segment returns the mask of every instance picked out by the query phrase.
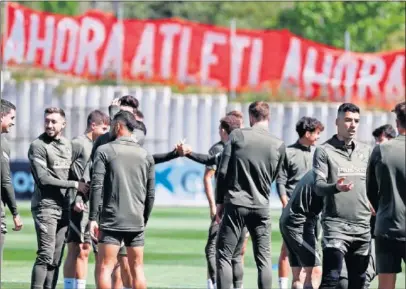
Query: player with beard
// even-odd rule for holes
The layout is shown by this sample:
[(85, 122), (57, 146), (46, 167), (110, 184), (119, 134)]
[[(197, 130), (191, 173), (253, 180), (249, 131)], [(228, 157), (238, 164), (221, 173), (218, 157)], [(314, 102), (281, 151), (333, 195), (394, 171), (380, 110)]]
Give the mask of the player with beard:
[[(68, 249), (67, 257), (64, 264), (64, 289), (82, 289), (86, 288), (87, 270), (91, 240), (87, 225), (89, 212), (88, 207), (88, 201), (87, 196), (76, 192), (76, 190), (69, 189), (69, 194), (73, 201), (70, 212), (70, 220), (67, 239)], [(108, 130), (110, 121), (109, 116), (99, 110), (95, 110), (90, 113), (87, 119), (87, 127), (85, 133), (77, 137), (72, 140), (72, 158), (73, 162), (71, 166), (69, 179), (78, 181), (82, 179), (87, 182), (90, 182), (90, 172), (85, 170), (87, 163), (89, 162), (93, 144), (97, 137), (103, 134)]]
[(373, 151), (368, 165), (367, 176), (367, 191), (368, 197), (373, 207), (377, 213), (374, 231), (375, 238), (376, 266), (379, 282), (379, 288), (394, 289), (396, 285), (396, 274), (402, 272), (402, 258), (405, 265), (406, 261), (406, 169), (405, 165), (406, 161), (405, 157), (406, 141), (406, 102), (402, 102), (397, 105), (393, 111), (396, 115), (396, 123), (399, 135), (391, 140), (376, 146)]
[(0, 237), (0, 277), (1, 275), (1, 271), (3, 247), (7, 231), (5, 219), (5, 211), (3, 206), (3, 202), (7, 205), (13, 217), (14, 226), (13, 231), (20, 231), (23, 225), (23, 224), (18, 213), (15, 197), (15, 192), (11, 181), (10, 158), (10, 148), (7, 139), (3, 136), (10, 132), (10, 128), (14, 126), (16, 111), (16, 107), (9, 101), (1, 99), (1, 109), (0, 113), (1, 119), (1, 180), (0, 211), (1, 218)]
[(62, 132), (66, 125), (65, 112), (60, 108), (45, 108), (44, 117), (44, 122), (45, 132), (32, 142), (29, 148), (28, 156), (34, 181), (34, 191), (31, 202), (31, 209), (36, 229), (38, 245), (37, 256), (32, 272), (31, 289), (55, 288), (57, 283), (60, 264), (62, 259), (66, 233), (68, 228), (70, 199), (66, 189), (75, 189), (79, 192), (86, 195), (88, 192), (88, 185), (84, 182), (69, 180), (69, 172), (72, 162), (72, 145), (70, 141), (62, 136)]
[[(146, 282), (143, 267), (144, 230), (151, 212), (155, 195), (154, 187), (155, 181), (154, 161), (147, 151), (140, 146), (132, 135), (137, 123), (133, 113), (121, 111), (115, 115), (111, 125), (111, 135), (113, 140), (107, 144), (101, 146), (97, 149), (93, 167), (91, 191), (89, 226), (93, 238), (99, 238), (99, 260), (101, 269), (98, 278), (97, 286), (101, 289), (111, 289), (111, 276), (115, 266), (116, 258), (122, 242), (126, 245), (128, 255), (128, 259), (132, 277), (131, 288), (146, 288)], [(100, 235), (98, 231), (97, 216), (101, 199), (104, 205), (100, 214)]]
[[(294, 189), (297, 184), (312, 167), (312, 160), (314, 152), (314, 146), (319, 138), (321, 132), (325, 129), (321, 122), (314, 118), (308, 117), (303, 117), (296, 123), (296, 128), (299, 138), (295, 143), (287, 147), (285, 159), (281, 170), (276, 181), (278, 193), (282, 203), (282, 208), (286, 207)], [(279, 275), (279, 288), (282, 289), (288, 288), (289, 262), (287, 249), (284, 241), (283, 242), (279, 259), (278, 273)], [(301, 266), (294, 257), (290, 256), (290, 261), (294, 261), (293, 266), (291, 263), (293, 277), (292, 284), (292, 288), (295, 288), (302, 285), (300, 278)], [(318, 272), (320, 264), (314, 264), (318, 265), (312, 270), (314, 279), (317, 279), (322, 272)], [(284, 239), (292, 235), (288, 234)], [(291, 256), (295, 252), (289, 252)], [(318, 236), (317, 231), (315, 236)]]
[(369, 259), (371, 236), (370, 227), (371, 209), (366, 193), (366, 186), (365, 181), (367, 164), (371, 151), (369, 146), (358, 142), (354, 139), (359, 125), (360, 111), (358, 107), (350, 103), (343, 103), (338, 109), (336, 122), (337, 128), (337, 134), (323, 144), (316, 148), (313, 161), (313, 169), (315, 173), (315, 191), (317, 195), (323, 197), (324, 204), (321, 221), (323, 230), (323, 265), (322, 280), (320, 288), (327, 289), (335, 289), (339, 282), (344, 260), (348, 270), (348, 288), (355, 289), (362, 289), (365, 284), (366, 275)]

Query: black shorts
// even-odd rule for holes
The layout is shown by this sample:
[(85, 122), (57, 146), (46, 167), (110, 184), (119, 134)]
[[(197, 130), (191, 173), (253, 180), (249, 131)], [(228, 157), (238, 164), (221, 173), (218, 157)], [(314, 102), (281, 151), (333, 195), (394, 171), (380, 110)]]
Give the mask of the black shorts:
[[(121, 245), (118, 255), (121, 256), (127, 256), (127, 250), (125, 246), (124, 247), (124, 242), (122, 242)], [(93, 240), (92, 238), (91, 242), (94, 254), (97, 254), (98, 252), (98, 242)]]
[(134, 232), (127, 232), (115, 231), (101, 230), (100, 232), (99, 241), (100, 243), (109, 244), (120, 246), (122, 246), (123, 242), (125, 247), (143, 247), (144, 245), (144, 231)]
[(298, 227), (280, 226), (281, 233), (287, 249), (288, 251), (289, 262), (291, 267), (312, 267), (321, 266), (321, 257), (320, 252), (318, 248), (317, 236), (315, 234), (315, 223), (310, 222)]
[(68, 232), (67, 243), (91, 243), (90, 231), (88, 226), (89, 218), (89, 213), (88, 208), (89, 207), (85, 206), (85, 210), (79, 213), (75, 211), (71, 207), (69, 226)]
[(377, 274), (393, 274), (400, 273), (402, 270), (401, 266), (402, 260), (406, 263), (406, 241), (401, 241), (384, 238), (380, 238), (376, 237), (375, 241), (376, 263)]

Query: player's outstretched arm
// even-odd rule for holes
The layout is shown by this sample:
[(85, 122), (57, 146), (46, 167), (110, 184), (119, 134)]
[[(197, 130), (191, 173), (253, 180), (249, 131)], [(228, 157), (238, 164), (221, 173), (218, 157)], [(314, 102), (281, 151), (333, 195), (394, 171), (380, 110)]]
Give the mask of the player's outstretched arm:
[(214, 155), (203, 154), (192, 152), (191, 153), (186, 155), (186, 157), (194, 161), (207, 166), (212, 166), (216, 164), (216, 161), (219, 156), (218, 154)]
[(155, 167), (153, 158), (151, 156), (150, 160), (150, 164), (148, 174), (147, 187), (147, 191), (144, 210), (144, 225), (146, 225), (151, 214), (155, 198)]
[(166, 162), (179, 157), (179, 154), (178, 154), (176, 149), (173, 150), (173, 151), (166, 153), (156, 154), (152, 155), (153, 159), (155, 164), (157, 164), (161, 163)]

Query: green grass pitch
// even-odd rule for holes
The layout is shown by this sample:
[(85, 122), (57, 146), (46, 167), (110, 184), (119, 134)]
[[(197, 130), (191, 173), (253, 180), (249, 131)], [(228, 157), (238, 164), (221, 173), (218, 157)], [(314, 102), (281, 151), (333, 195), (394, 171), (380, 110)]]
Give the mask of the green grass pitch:
[[(209, 208), (169, 208), (155, 207), (151, 216), (146, 235), (145, 258), (145, 271), (149, 288), (206, 288), (206, 264), (204, 250), (209, 223)], [(29, 288), (31, 272), (36, 253), (36, 238), (28, 202), (20, 202), (19, 205), (25, 228), (20, 232), (11, 231), (12, 225), (10, 214), (7, 218), (9, 232), (6, 236), (3, 263), (1, 289), (18, 289)], [(273, 288), (278, 288), (277, 264), (281, 243), (281, 238), (278, 227), (279, 210), (271, 210), (272, 222), (272, 262), (274, 266), (273, 271)], [(244, 281), (244, 289), (256, 288), (256, 278), (257, 274), (252, 251), (251, 241), (249, 241), (245, 260)], [(94, 263), (93, 253), (91, 254), (87, 284), (87, 288), (95, 288), (93, 279)], [(397, 288), (405, 288), (405, 274), (398, 274)], [(63, 275), (61, 267), (58, 288), (63, 288)], [(373, 284), (373, 288), (377, 288), (376, 280)]]

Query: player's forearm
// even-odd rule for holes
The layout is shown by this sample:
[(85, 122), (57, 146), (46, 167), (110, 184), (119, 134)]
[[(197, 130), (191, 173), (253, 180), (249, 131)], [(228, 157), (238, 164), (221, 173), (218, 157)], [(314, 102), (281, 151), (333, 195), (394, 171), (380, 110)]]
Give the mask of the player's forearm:
[(157, 164), (169, 161), (178, 157), (180, 157), (179, 156), (176, 150), (173, 150), (173, 151), (166, 153), (159, 154), (155, 154), (152, 156), (154, 160), (154, 163)]
[(205, 178), (204, 181), (204, 185), (206, 196), (210, 206), (214, 206), (216, 202), (215, 201), (212, 187), (211, 178), (209, 179)]
[(152, 178), (151, 177), (148, 181), (147, 188), (147, 194), (145, 202), (144, 211), (144, 225), (146, 225), (148, 221), (153, 208), (155, 197), (155, 180)]
[(282, 200), (282, 197), (287, 196), (287, 193), (285, 185), (281, 183), (277, 183), (276, 186), (277, 192), (281, 200)]
[(216, 158), (216, 156), (215, 155), (211, 156), (206, 154), (203, 154), (192, 152), (191, 153), (186, 155), (186, 157), (194, 161), (207, 166), (211, 166), (215, 164)]
[(89, 202), (90, 207), (89, 210), (89, 221), (96, 221), (99, 210), (99, 206), (102, 199), (102, 186), (98, 186), (93, 184), (92, 185)]
[(4, 202), (7, 206), (12, 214), (14, 216), (18, 214), (17, 207), (15, 199), (15, 192), (12, 183), (11, 176), (10, 167), (8, 162), (2, 159), (1, 164), (1, 196)]
[(324, 180), (316, 178), (314, 187), (316, 195), (323, 197), (328, 196), (330, 196), (336, 194), (340, 192), (337, 188), (335, 183), (333, 184), (328, 183)]
[(31, 165), (32, 171), (37, 184), (40, 188), (43, 187), (50, 186), (58, 188), (62, 188), (66, 189), (73, 188), (78, 188), (78, 182), (69, 180), (61, 180), (49, 175), (49, 173), (39, 165), (35, 164), (35, 162), (32, 162)]

